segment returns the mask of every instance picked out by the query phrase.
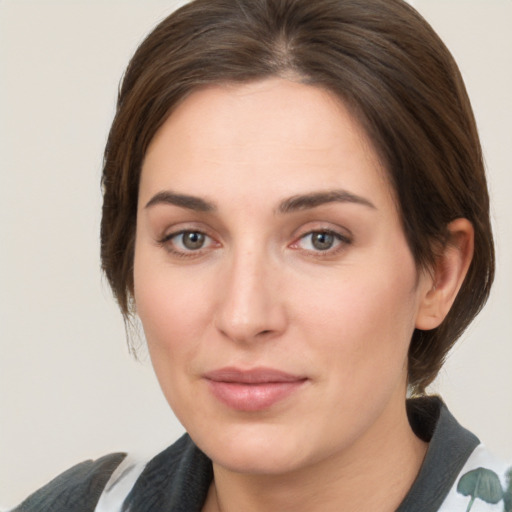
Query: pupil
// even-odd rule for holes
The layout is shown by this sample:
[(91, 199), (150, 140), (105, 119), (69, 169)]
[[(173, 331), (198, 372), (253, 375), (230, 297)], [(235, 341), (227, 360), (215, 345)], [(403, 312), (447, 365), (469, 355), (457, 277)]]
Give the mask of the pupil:
[(312, 243), (315, 248), (319, 250), (327, 250), (331, 248), (334, 242), (334, 235), (327, 233), (315, 233), (313, 236)]
[(204, 243), (205, 236), (201, 233), (195, 232), (189, 232), (184, 234), (183, 238), (183, 242), (184, 246), (188, 249), (198, 249), (202, 247)]

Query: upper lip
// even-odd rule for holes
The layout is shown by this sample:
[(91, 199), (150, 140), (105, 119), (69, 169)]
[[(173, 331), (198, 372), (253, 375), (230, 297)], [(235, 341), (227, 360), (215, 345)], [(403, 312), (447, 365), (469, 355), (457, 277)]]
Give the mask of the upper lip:
[(205, 373), (204, 376), (206, 379), (218, 382), (249, 384), (280, 383), (293, 382), (306, 380), (305, 377), (288, 373), (280, 370), (264, 367), (259, 367), (245, 370), (234, 367), (225, 367)]

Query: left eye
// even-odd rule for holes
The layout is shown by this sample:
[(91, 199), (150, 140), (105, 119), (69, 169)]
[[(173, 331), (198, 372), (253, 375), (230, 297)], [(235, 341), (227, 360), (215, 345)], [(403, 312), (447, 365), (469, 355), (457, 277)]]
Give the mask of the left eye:
[(301, 237), (297, 243), (300, 248), (310, 251), (328, 251), (336, 247), (346, 240), (342, 235), (331, 231), (313, 231)]

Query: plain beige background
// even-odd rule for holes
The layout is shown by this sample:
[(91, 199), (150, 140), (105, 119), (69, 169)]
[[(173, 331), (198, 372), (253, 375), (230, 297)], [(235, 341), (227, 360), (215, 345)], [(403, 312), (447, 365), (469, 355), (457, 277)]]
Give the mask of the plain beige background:
[[(166, 1), (0, 0), (0, 461), (0, 508), (12, 506), (58, 473), (79, 461), (119, 450), (144, 454), (154, 452), (172, 442), (182, 431), (160, 393), (149, 364), (135, 363), (127, 353), (123, 323), (99, 270), (98, 231), (101, 201), (99, 182), (103, 147), (113, 112), (118, 83), (128, 59), (145, 34), (179, 2)], [(512, 191), (511, 151), (512, 145), (512, 0), (418, 0), (413, 2), (445, 40), (461, 66), (477, 116), (489, 172), (498, 255), (497, 280), (490, 303), (458, 345), (433, 389), (442, 394), (459, 421), (476, 433), (494, 451), (512, 460), (512, 239), (510, 198)]]

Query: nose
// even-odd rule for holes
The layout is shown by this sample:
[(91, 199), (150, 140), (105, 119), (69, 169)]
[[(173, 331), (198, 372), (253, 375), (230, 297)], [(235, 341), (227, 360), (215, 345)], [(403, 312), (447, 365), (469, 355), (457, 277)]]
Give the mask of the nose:
[(246, 250), (232, 255), (220, 276), (220, 299), (216, 313), (216, 327), (224, 336), (236, 342), (247, 343), (259, 340), (274, 338), (286, 331), (287, 319), (279, 283), (280, 268), (262, 251)]

